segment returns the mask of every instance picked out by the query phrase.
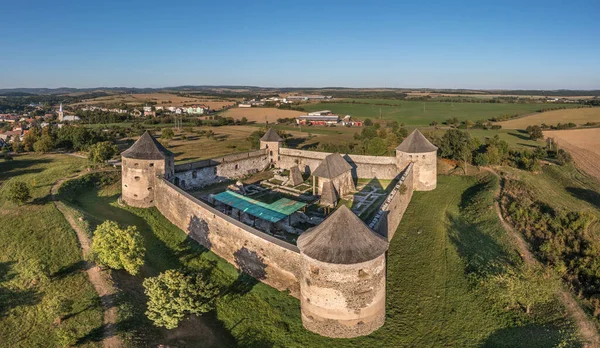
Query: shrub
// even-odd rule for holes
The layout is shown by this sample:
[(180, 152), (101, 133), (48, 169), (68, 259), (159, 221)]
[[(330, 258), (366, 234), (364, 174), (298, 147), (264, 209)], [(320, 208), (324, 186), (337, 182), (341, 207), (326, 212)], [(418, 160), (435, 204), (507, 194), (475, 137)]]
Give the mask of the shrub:
[(5, 188), (6, 192), (6, 198), (11, 202), (20, 205), (28, 201), (31, 197), (29, 188), (27, 184), (21, 181), (12, 180), (7, 183)]

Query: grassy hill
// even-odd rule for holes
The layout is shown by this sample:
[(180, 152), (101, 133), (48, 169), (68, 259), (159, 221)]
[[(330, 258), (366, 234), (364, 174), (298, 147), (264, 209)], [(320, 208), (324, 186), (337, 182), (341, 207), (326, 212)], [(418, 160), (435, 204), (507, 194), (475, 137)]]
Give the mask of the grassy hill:
[[(96, 340), (101, 338), (102, 314), (99, 299), (85, 273), (81, 271), (82, 260), (75, 234), (54, 205), (49, 199), (50, 189), (54, 182), (82, 168), (87, 162), (76, 157), (53, 155), (28, 155), (16, 157), (13, 161), (0, 160), (0, 185), (9, 180), (20, 180), (30, 185), (33, 201), (25, 206), (17, 206), (4, 199), (2, 186), (0, 191), (0, 346), (11, 347), (48, 347), (57, 345), (59, 330), (71, 331), (81, 346), (98, 346)], [(52, 301), (60, 296), (72, 301), (72, 305), (59, 327), (51, 313)]]

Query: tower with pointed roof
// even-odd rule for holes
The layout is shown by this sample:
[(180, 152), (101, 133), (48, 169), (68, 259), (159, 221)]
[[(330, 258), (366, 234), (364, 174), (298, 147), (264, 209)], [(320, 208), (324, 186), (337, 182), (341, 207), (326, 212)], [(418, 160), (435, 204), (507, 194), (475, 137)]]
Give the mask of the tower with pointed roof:
[(271, 128), (270, 127), (260, 140), (260, 149), (266, 149), (268, 157), (269, 163), (277, 163), (280, 157), (279, 154), (279, 150), (283, 141), (283, 140), (278, 134), (275, 129)]
[(361, 219), (345, 206), (341, 206), (333, 214), (317, 227), (302, 234), (298, 239), (297, 244), (302, 256), (300, 286), (301, 313), (303, 325), (309, 330), (328, 337), (347, 338), (367, 335), (382, 326), (385, 320), (386, 270), (385, 255), (389, 245), (386, 239), (372, 231)]
[(419, 191), (429, 191), (435, 189), (437, 185), (437, 152), (438, 148), (431, 143), (417, 128), (396, 148), (396, 158), (398, 167), (402, 169), (407, 167), (409, 163), (413, 163), (413, 180), (414, 190)]
[(154, 197), (155, 181), (157, 177), (163, 176), (169, 179), (174, 173), (174, 155), (161, 144), (147, 131), (132, 145), (132, 146), (121, 154), (122, 158), (122, 200), (127, 204), (131, 206), (145, 208), (154, 206)]

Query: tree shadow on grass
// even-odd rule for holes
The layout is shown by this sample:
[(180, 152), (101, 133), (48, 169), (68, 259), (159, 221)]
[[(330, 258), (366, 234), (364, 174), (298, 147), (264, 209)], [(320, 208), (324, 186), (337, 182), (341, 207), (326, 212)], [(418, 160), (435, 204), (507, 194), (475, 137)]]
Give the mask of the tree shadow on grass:
[(462, 217), (447, 213), (447, 218), (449, 222), (448, 233), (450, 239), (460, 256), (465, 262), (466, 266), (465, 273), (475, 273), (480, 275), (489, 274), (495, 274), (502, 271), (502, 265), (507, 264), (512, 264), (513, 261), (502, 246), (495, 241), (491, 236), (483, 231), (478, 224), (471, 224)]
[[(517, 133), (513, 132), (508, 132), (507, 134), (511, 136), (515, 137), (522, 140), (531, 140), (529, 136), (527, 135)], [(527, 134), (526, 131), (525, 134)]]
[(530, 324), (525, 326), (515, 327), (511, 327), (498, 330), (491, 334), (483, 344), (482, 347), (494, 348), (497, 347), (522, 347), (533, 348), (556, 347), (561, 341), (563, 337), (559, 328), (553, 327), (541, 326)]
[(600, 208), (600, 195), (598, 192), (588, 189), (572, 187), (567, 187), (566, 190), (574, 197), (585, 201), (595, 206), (595, 207)]
[(43, 164), (52, 162), (53, 160), (49, 158), (29, 159), (23, 159), (19, 156), (10, 161), (5, 161), (0, 163), (0, 179), (7, 177), (15, 177), (19, 175), (42, 172), (44, 170), (43, 168), (35, 169), (25, 169), (38, 164)]
[(70, 265), (66, 266), (64, 266), (50, 276), (54, 279), (60, 279), (67, 278), (65, 277), (84, 271), (86, 271), (90, 266), (87, 261), (82, 260), (78, 260), (80, 261), (75, 262)]
[(15, 262), (11, 261), (9, 262), (0, 262), (0, 318), (6, 316), (10, 310), (20, 306), (30, 306), (39, 303), (43, 295), (34, 289), (28, 289), (24, 290), (8, 288), (5, 284), (16, 277), (16, 273), (11, 272)]

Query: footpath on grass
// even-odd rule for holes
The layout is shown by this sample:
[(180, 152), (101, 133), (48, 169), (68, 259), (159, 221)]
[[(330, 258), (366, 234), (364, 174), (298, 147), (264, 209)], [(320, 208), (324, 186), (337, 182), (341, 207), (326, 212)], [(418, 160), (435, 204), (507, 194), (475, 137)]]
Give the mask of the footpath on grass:
[(65, 204), (59, 201), (57, 194), (59, 188), (64, 181), (74, 179), (90, 173), (91, 172), (83, 172), (74, 177), (60, 180), (55, 183), (51, 190), (52, 199), (56, 207), (63, 215), (71, 227), (75, 232), (81, 248), (85, 265), (85, 269), (91, 283), (100, 297), (104, 313), (103, 324), (103, 347), (110, 348), (122, 347), (123, 345), (116, 332), (117, 313), (117, 309), (114, 304), (113, 297), (116, 292), (116, 290), (111, 283), (96, 264), (85, 260), (90, 250), (91, 242), (85, 230), (80, 226)]
[[(595, 325), (587, 316), (575, 299), (570, 291), (561, 284), (557, 294), (559, 299), (566, 309), (567, 313), (572, 319), (577, 327), (579, 336), (585, 347), (600, 347), (600, 336)], [(494, 202), (496, 213), (505, 230), (508, 232), (524, 262), (530, 265), (541, 265), (530, 250), (528, 245), (521, 234), (517, 231), (504, 219), (500, 205), (500, 197), (502, 186), (502, 179), (496, 171), (490, 168), (481, 167), (499, 178), (499, 186), (495, 193), (496, 198)]]

